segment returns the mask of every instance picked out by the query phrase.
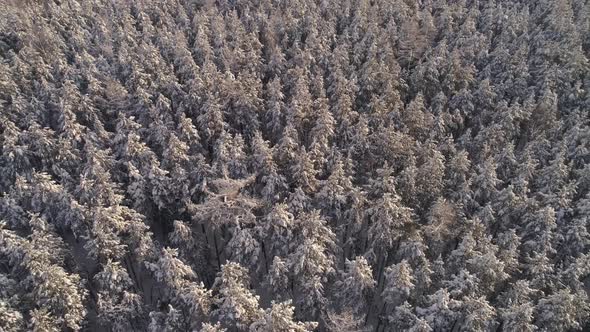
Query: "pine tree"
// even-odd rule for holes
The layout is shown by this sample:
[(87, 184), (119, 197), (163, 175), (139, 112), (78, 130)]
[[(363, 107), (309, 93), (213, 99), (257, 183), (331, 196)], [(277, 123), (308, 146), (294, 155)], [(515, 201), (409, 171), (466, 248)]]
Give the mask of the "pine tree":
[(590, 253), (588, 222), (590, 200), (588, 64), (590, 9), (583, 0), (410, 2), (401, 0), (323, 1), (28, 1), (4, 1), (0, 15), (0, 306), (0, 330), (62, 331), (97, 330), (130, 331), (403, 331), (586, 330), (590, 326), (587, 293)]
[(217, 294), (213, 297), (213, 302), (218, 307), (211, 313), (221, 321), (223, 325), (229, 328), (234, 326), (240, 329), (246, 329), (253, 323), (262, 318), (264, 313), (259, 307), (259, 296), (252, 294), (248, 287), (248, 279), (247, 270), (238, 264), (233, 262), (229, 262), (223, 266), (215, 282), (214, 288)]
[(312, 315), (310, 317), (318, 317), (325, 309), (327, 300), (324, 294), (324, 285), (329, 275), (333, 274), (335, 265), (335, 259), (333, 253), (335, 242), (335, 235), (320, 214), (318, 210), (314, 210), (309, 213), (302, 214), (297, 218), (297, 222), (299, 230), (294, 251), (288, 256), (288, 264), (292, 272), (296, 282), (295, 289), (298, 295), (295, 299), (297, 304), (302, 310), (302, 314)]
[(569, 290), (565, 289), (559, 291), (540, 300), (535, 308), (535, 323), (540, 331), (549, 331), (557, 328), (576, 329), (580, 329), (588, 318), (589, 310), (585, 294), (572, 294)]
[(271, 303), (271, 307), (265, 310), (263, 317), (259, 320), (250, 325), (249, 331), (255, 332), (260, 331), (260, 332), (269, 331), (267, 332), (276, 331), (282, 331), (305, 332), (312, 331), (317, 327), (317, 323), (311, 322), (300, 323), (293, 320), (294, 310), (290, 301), (280, 303)]
[(373, 277), (371, 269), (364, 257), (358, 257), (353, 261), (345, 260), (346, 270), (342, 274), (341, 279), (333, 285), (340, 290), (337, 295), (341, 298), (340, 303), (343, 307), (349, 307), (353, 309), (353, 312), (357, 312), (361, 313), (366, 306), (368, 301), (367, 300), (376, 283)]
[(386, 268), (385, 275), (385, 284), (382, 296), (385, 303), (396, 306), (406, 301), (414, 287), (414, 282), (413, 271), (407, 262), (405, 260), (397, 264)]
[(486, 331), (495, 324), (495, 310), (484, 297), (474, 298), (469, 297), (463, 300), (463, 304), (468, 314), (464, 316), (464, 321), (462, 325), (462, 330), (469, 331)]

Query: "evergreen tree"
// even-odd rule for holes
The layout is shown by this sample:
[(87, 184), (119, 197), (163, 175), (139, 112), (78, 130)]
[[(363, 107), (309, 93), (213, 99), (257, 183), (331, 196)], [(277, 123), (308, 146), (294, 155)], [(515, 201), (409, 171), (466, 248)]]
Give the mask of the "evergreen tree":
[(501, 1), (422, 1), (388, 0), (256, 1), (210, 0), (70, 1), (0, 1), (0, 283), (0, 330), (5, 331), (380, 331), (588, 331), (590, 176), (589, 84), (590, 6), (583, 0)]

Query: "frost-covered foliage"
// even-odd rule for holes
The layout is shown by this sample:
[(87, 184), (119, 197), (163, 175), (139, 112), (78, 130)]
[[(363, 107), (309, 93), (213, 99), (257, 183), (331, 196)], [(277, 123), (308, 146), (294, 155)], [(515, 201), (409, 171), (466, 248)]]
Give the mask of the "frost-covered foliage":
[(590, 331), (590, 3), (586, 0), (431, 1), (387, 0), (0, 0), (0, 331), (422, 331)]

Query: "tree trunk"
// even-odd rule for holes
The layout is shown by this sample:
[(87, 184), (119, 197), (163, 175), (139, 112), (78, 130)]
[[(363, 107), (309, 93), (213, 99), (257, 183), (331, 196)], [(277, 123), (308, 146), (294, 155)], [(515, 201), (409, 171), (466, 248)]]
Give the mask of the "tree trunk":
[(221, 269), (221, 262), (219, 250), (218, 245), (217, 237), (215, 231), (213, 233), (214, 246), (216, 257), (218, 268), (220, 272)]
[(347, 246), (347, 242), (349, 225), (348, 222), (345, 227), (344, 233), (342, 241), (342, 266), (344, 266), (346, 259)]
[(261, 247), (264, 259), (266, 272), (267, 274), (269, 273), (268, 258), (266, 251), (266, 247), (263, 240), (262, 242), (261, 240)]

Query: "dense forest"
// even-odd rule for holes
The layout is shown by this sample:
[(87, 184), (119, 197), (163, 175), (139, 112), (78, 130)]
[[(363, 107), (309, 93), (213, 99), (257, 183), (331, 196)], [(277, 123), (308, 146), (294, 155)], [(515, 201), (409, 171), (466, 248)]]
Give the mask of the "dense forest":
[(590, 331), (590, 0), (210, 0), (0, 0), (0, 331), (249, 331), (254, 332), (357, 331)]

